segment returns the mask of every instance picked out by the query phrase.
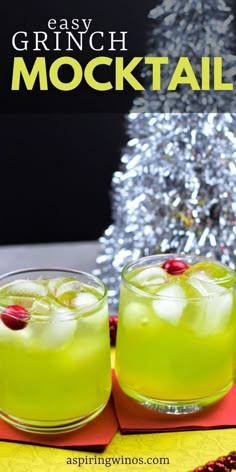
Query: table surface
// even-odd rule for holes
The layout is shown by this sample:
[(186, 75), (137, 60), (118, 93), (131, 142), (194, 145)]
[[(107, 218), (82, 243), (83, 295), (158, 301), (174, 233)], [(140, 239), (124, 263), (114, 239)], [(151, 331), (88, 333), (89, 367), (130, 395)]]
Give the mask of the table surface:
[(0, 272), (1, 274), (23, 268), (34, 267), (63, 267), (91, 272), (95, 268), (97, 252), (99, 248), (99, 244), (96, 242), (82, 242), (80, 243), (72, 242), (70, 243), (54, 243), (44, 244), (26, 245), (4, 246), (0, 247)]
[[(168, 457), (171, 464), (147, 465), (113, 465), (109, 468), (104, 465), (83, 465), (80, 469), (86, 472), (94, 471), (103, 472), (109, 470), (137, 472), (149, 471), (166, 472), (187, 472), (200, 465), (236, 449), (236, 429), (220, 429), (222, 430), (167, 433), (122, 436), (118, 432), (101, 457), (108, 458), (131, 457), (129, 458), (141, 457), (145, 459), (149, 457), (164, 458)], [(38, 266), (42, 267), (55, 266), (90, 271), (95, 268), (96, 255), (100, 246), (96, 242), (84, 242), (80, 243), (68, 243), (10, 246), (0, 247), (0, 274), (18, 269)], [(12, 443), (1, 441), (0, 446), (0, 471), (9, 472), (72, 472), (78, 470), (78, 465), (67, 465), (66, 461), (68, 457), (78, 457), (85, 458), (94, 457), (95, 453), (73, 451)]]

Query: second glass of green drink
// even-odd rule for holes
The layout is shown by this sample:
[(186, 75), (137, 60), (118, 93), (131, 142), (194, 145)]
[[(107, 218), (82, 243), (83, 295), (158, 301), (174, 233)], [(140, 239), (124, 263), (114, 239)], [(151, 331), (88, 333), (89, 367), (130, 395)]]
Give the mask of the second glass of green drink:
[(157, 411), (173, 414), (193, 413), (216, 402), (230, 390), (233, 384), (233, 355), (235, 339), (235, 273), (223, 264), (206, 258), (180, 255), (158, 255), (143, 258), (126, 266), (122, 272), (116, 356), (116, 371), (119, 383), (124, 392), (138, 402)]
[(86, 424), (98, 415), (108, 402), (111, 388), (110, 353), (107, 295), (107, 290), (102, 281), (90, 274), (73, 270), (45, 269), (36, 269), (14, 272), (0, 277), (0, 416), (17, 428), (36, 433), (57, 433), (70, 431)]

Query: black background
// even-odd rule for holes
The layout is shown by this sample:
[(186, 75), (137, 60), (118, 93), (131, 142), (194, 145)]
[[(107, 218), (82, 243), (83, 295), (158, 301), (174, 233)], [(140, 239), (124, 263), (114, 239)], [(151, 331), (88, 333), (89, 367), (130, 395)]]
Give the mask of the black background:
[[(156, 2), (149, 0), (140, 3), (134, 0), (114, 2), (109, 0), (101, 1), (55, 0), (35, 2), (25, 1), (18, 2), (14, 1), (0, 6), (1, 26), (1, 46), (0, 91), (1, 106), (0, 123), (1, 147), (1, 219), (0, 244), (31, 243), (53, 241), (75, 241), (97, 239), (111, 222), (110, 193), (110, 185), (113, 172), (118, 168), (122, 148), (127, 139), (125, 128), (125, 115), (130, 109), (134, 94), (130, 93), (123, 96), (122, 113), (104, 113), (102, 107), (95, 113), (89, 113), (91, 106), (86, 102), (97, 98), (85, 95), (77, 96), (77, 106), (72, 105), (70, 94), (50, 92), (46, 94), (29, 93), (16, 95), (10, 94), (9, 87), (12, 64), (12, 57), (16, 54), (11, 45), (11, 37), (17, 30), (47, 30), (46, 26), (49, 18), (93, 18), (99, 29), (120, 31), (127, 30), (129, 35), (129, 52), (132, 56), (145, 54), (145, 32), (147, 25), (147, 13)], [(104, 110), (110, 101), (104, 94)]]

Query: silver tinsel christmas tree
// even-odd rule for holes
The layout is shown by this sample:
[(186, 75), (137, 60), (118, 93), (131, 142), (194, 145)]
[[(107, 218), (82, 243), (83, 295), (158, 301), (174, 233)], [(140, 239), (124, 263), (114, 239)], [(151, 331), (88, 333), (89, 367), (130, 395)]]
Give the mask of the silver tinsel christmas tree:
[[(233, 112), (236, 106), (234, 95), (228, 92), (201, 92), (197, 94), (187, 89), (171, 94), (165, 93), (165, 85), (160, 93), (154, 95), (150, 87), (137, 98), (127, 120), (129, 140), (122, 156), (120, 169), (114, 174), (112, 184), (113, 223), (100, 239), (101, 250), (97, 260), (97, 274), (107, 283), (109, 291), (110, 309), (113, 314), (117, 311), (119, 291), (119, 275), (122, 268), (126, 263), (137, 258), (155, 253), (179, 252), (200, 254), (214, 257), (234, 267), (236, 262), (236, 116)], [(189, 0), (185, 3), (179, 0), (163, 0), (149, 15), (153, 22), (148, 42), (150, 56), (165, 56), (174, 58), (186, 56), (196, 62), (196, 68), (200, 75), (199, 62), (200, 58), (206, 56), (220, 56), (224, 58), (226, 79), (232, 82), (234, 78), (236, 58), (232, 55), (231, 48), (234, 41), (232, 5), (232, 1), (216, 0)], [(151, 83), (150, 70), (144, 70), (142, 75), (146, 83)]]

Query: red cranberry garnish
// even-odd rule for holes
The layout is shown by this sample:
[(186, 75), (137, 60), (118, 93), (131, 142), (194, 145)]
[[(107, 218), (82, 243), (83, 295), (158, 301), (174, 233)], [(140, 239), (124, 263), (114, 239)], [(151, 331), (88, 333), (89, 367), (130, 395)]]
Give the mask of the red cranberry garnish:
[(164, 269), (169, 273), (173, 275), (177, 275), (181, 274), (187, 270), (189, 266), (183, 261), (175, 259), (170, 259), (163, 264), (162, 267)]
[(30, 316), (27, 310), (23, 307), (19, 305), (9, 305), (1, 314), (1, 319), (4, 324), (9, 328), (13, 330), (20, 330), (26, 327), (27, 323), (30, 318)]

